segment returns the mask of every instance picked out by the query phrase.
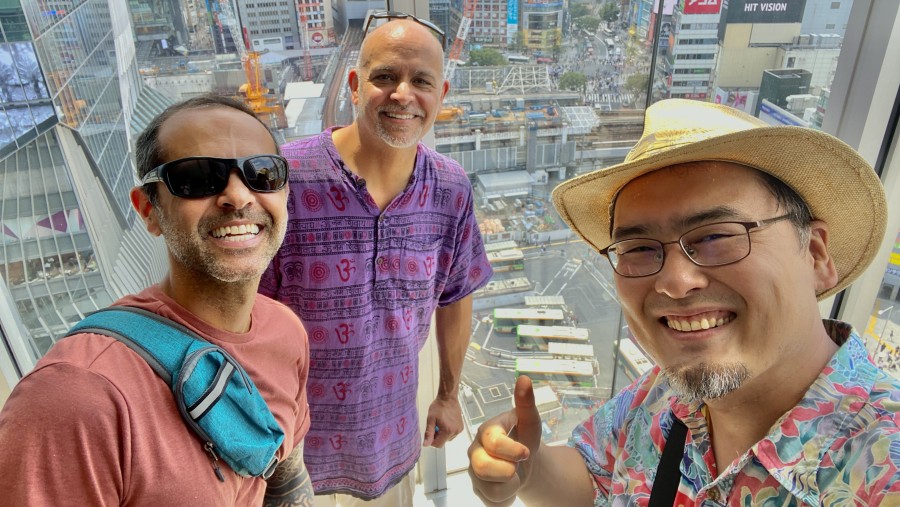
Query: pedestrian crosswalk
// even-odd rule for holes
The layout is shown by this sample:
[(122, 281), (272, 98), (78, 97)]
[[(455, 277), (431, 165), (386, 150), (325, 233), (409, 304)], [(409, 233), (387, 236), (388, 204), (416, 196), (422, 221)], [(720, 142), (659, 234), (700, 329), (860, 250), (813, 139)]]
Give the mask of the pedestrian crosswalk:
[(630, 103), (634, 101), (634, 93), (590, 93), (585, 96), (585, 102), (590, 103)]

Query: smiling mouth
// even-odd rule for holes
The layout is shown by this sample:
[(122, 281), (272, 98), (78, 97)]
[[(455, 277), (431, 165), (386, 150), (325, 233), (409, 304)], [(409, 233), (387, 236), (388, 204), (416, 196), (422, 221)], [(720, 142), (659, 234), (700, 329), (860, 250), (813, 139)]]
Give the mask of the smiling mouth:
[(410, 120), (416, 118), (416, 114), (404, 113), (399, 113), (395, 112), (385, 111), (384, 114), (389, 117), (394, 119), (405, 120)]
[(260, 227), (256, 224), (244, 224), (237, 226), (227, 226), (217, 228), (211, 231), (211, 235), (215, 238), (235, 242), (245, 241), (251, 239), (260, 233)]
[(665, 324), (671, 329), (683, 332), (690, 332), (704, 330), (722, 326), (732, 321), (734, 317), (732, 314), (722, 315), (713, 315), (696, 316), (687, 318), (683, 317), (666, 317), (663, 319)]

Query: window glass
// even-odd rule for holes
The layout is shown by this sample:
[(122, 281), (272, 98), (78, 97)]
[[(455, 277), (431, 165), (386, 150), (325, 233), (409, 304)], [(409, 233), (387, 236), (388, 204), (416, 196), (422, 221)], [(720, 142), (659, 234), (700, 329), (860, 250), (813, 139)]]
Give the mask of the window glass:
[[(833, 30), (847, 25), (851, 1), (824, 10), (795, 3), (784, 13), (750, 12), (737, 0), (722, 8), (720, 2), (668, 2), (660, 14), (649, 1), (550, 3), (524, 0), (514, 7), (506, 3), (507, 25), (498, 31), (478, 21), (487, 17), (479, 2), (464, 44), (450, 43), (449, 59), (459, 61), (450, 78), (452, 87), (434, 128), (437, 149), (462, 163), (475, 187), (476, 211), (495, 274), (489, 285), (475, 294), (472, 344), (464, 367), (460, 395), (471, 438), (482, 421), (510, 408), (516, 375), (526, 372), (535, 382), (546, 442), (560, 445), (600, 405), (652, 365), (631, 336), (616, 301), (613, 273), (606, 260), (570, 233), (548, 200), (553, 187), (567, 178), (620, 162), (640, 135), (645, 105), (664, 98), (683, 98), (727, 104), (776, 125), (798, 125), (821, 128), (842, 45), (843, 31)], [(465, 457), (448, 457), (448, 472), (454, 463), (467, 464)], [(447, 453), (464, 452), (468, 444), (452, 446)], [(456, 34), (456, 25), (451, 23), (444, 31)], [(897, 275), (893, 293), (882, 291), (896, 300)], [(882, 313), (886, 318), (890, 304), (882, 305)], [(900, 323), (900, 309), (891, 316)]]

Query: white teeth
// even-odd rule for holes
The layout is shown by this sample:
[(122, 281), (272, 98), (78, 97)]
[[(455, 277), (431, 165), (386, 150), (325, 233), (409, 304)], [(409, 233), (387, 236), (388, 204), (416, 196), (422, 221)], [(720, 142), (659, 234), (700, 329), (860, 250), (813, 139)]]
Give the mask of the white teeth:
[(242, 241), (251, 238), (259, 233), (259, 226), (255, 224), (243, 224), (238, 226), (228, 226), (217, 228), (212, 231), (212, 236), (216, 238), (223, 239), (230, 241)]
[(387, 115), (393, 118), (406, 120), (407, 119), (412, 119), (416, 116), (415, 115), (409, 114), (387, 113)]
[(731, 321), (730, 317), (723, 317), (718, 319), (702, 318), (698, 320), (677, 320), (669, 317), (666, 321), (668, 327), (675, 330), (684, 332), (710, 329), (715, 327), (719, 327)]

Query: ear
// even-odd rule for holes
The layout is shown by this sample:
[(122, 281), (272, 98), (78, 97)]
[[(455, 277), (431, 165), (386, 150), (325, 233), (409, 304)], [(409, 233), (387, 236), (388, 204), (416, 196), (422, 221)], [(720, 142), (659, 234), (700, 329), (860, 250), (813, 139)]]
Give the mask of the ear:
[(162, 232), (159, 226), (156, 214), (157, 212), (146, 194), (141, 187), (137, 186), (131, 189), (130, 196), (132, 204), (134, 208), (145, 224), (149, 233), (155, 236), (160, 236)]
[(348, 73), (348, 84), (351, 91), (351, 95), (352, 101), (357, 106), (359, 102), (359, 74), (357, 68), (352, 68)]
[(441, 102), (443, 103), (444, 98), (445, 98), (449, 91), (450, 87), (450, 82), (444, 79), (443, 83), (443, 87), (441, 97)]
[(828, 243), (828, 224), (819, 220), (813, 220), (810, 225), (810, 236), (808, 248), (813, 264), (814, 275), (816, 282), (816, 293), (819, 294), (835, 286), (838, 280), (838, 275), (833, 261), (827, 249)]

